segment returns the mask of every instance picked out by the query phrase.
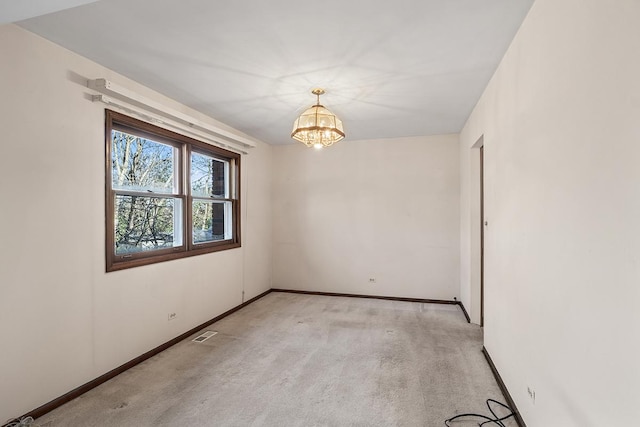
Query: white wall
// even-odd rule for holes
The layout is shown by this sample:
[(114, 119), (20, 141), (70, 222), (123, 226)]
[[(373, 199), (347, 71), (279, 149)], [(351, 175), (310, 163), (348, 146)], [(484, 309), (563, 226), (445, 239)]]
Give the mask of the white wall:
[[(462, 271), (471, 271), (471, 205), (472, 178), (471, 146), (484, 134), (487, 226), (486, 232), (485, 313), (485, 344), (528, 426), (582, 426), (637, 425), (640, 414), (640, 312), (637, 308), (640, 302), (640, 128), (640, 3), (636, 0), (537, 0), (461, 134), (462, 229)], [(473, 295), (468, 274), (461, 275), (462, 295)], [(536, 391), (535, 405), (527, 395), (527, 386)]]
[[(440, 136), (361, 141), (343, 141), (328, 149), (318, 150), (306, 148), (300, 144), (274, 147), (273, 287), (317, 291), (451, 300), (459, 295), (459, 151), (457, 135)], [(370, 283), (368, 278), (376, 278), (376, 283)]]
[[(271, 204), (270, 200), (271, 148), (261, 143), (242, 159), (242, 248), (105, 274), (104, 184), (104, 106), (87, 100), (89, 91), (81, 84), (87, 79), (105, 77), (176, 109), (190, 113), (203, 120), (213, 121), (98, 65), (12, 25), (0, 26), (0, 188), (2, 236), (0, 247), (0, 402), (0, 421), (18, 416), (79, 386), (241, 303), (243, 287), (246, 300), (270, 288)], [(175, 311), (178, 318), (168, 323), (167, 314)]]

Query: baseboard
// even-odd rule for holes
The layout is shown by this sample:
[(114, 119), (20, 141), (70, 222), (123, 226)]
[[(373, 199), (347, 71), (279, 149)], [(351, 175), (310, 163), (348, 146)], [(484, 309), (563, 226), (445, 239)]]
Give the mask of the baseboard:
[[(38, 418), (64, 404), (74, 399), (105, 382), (111, 379), (142, 362), (178, 343), (204, 328), (224, 318), (268, 294), (273, 291), (270, 289), (261, 294), (195, 327), (175, 338), (141, 355), (118, 367), (94, 379), (59, 397), (29, 412), (16, 420), (26, 417)], [(8, 425), (14, 420), (12, 420), (3, 425)]]
[(312, 295), (345, 297), (358, 298), (376, 299), (397, 301), (410, 302), (429, 303), (442, 304), (457, 305), (460, 304), (456, 301), (429, 299), (410, 298), (402, 297), (383, 296), (355, 294), (341, 293), (325, 292), (309, 291), (285, 289), (273, 288), (272, 287), (271, 292), (279, 292), (301, 294)]
[(508, 405), (512, 409), (516, 421), (520, 427), (527, 427), (519, 412), (516, 405), (511, 396), (499, 373), (488, 352), (484, 346), (483, 347), (482, 351), (504, 396), (506, 400)]
[(462, 302), (463, 301), (458, 301), (458, 305), (459, 305), (468, 323), (471, 323), (470, 318), (470, 317)]

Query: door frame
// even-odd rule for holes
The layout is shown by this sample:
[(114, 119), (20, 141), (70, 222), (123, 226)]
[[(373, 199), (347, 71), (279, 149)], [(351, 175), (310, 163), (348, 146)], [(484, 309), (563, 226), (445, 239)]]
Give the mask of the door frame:
[(485, 258), (484, 254), (485, 228), (487, 224), (485, 219), (484, 210), (484, 144), (480, 148), (480, 163), (479, 167), (480, 171), (480, 175), (479, 179), (480, 183), (480, 326), (484, 327), (484, 274), (485, 266), (484, 260)]

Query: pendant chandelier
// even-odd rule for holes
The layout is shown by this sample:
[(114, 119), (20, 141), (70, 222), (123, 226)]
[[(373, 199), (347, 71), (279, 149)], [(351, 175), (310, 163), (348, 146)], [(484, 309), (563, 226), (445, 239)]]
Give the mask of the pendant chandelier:
[(327, 147), (339, 141), (345, 137), (342, 122), (337, 116), (321, 105), (319, 101), (320, 96), (326, 92), (320, 88), (312, 89), (312, 94), (317, 95), (317, 100), (316, 104), (304, 111), (299, 118), (295, 120), (291, 137), (294, 139), (303, 143), (308, 147), (313, 147), (318, 148)]

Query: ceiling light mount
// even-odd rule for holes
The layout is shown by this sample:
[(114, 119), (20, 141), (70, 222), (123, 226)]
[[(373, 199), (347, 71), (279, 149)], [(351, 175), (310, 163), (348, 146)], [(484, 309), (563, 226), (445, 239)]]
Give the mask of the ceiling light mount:
[(324, 89), (320, 88), (315, 88), (310, 92), (317, 97), (317, 103), (306, 110), (295, 120), (291, 137), (294, 139), (303, 143), (308, 147), (313, 147), (317, 148), (328, 147), (341, 140), (345, 137), (342, 121), (337, 116), (320, 104), (320, 96), (326, 93)]

